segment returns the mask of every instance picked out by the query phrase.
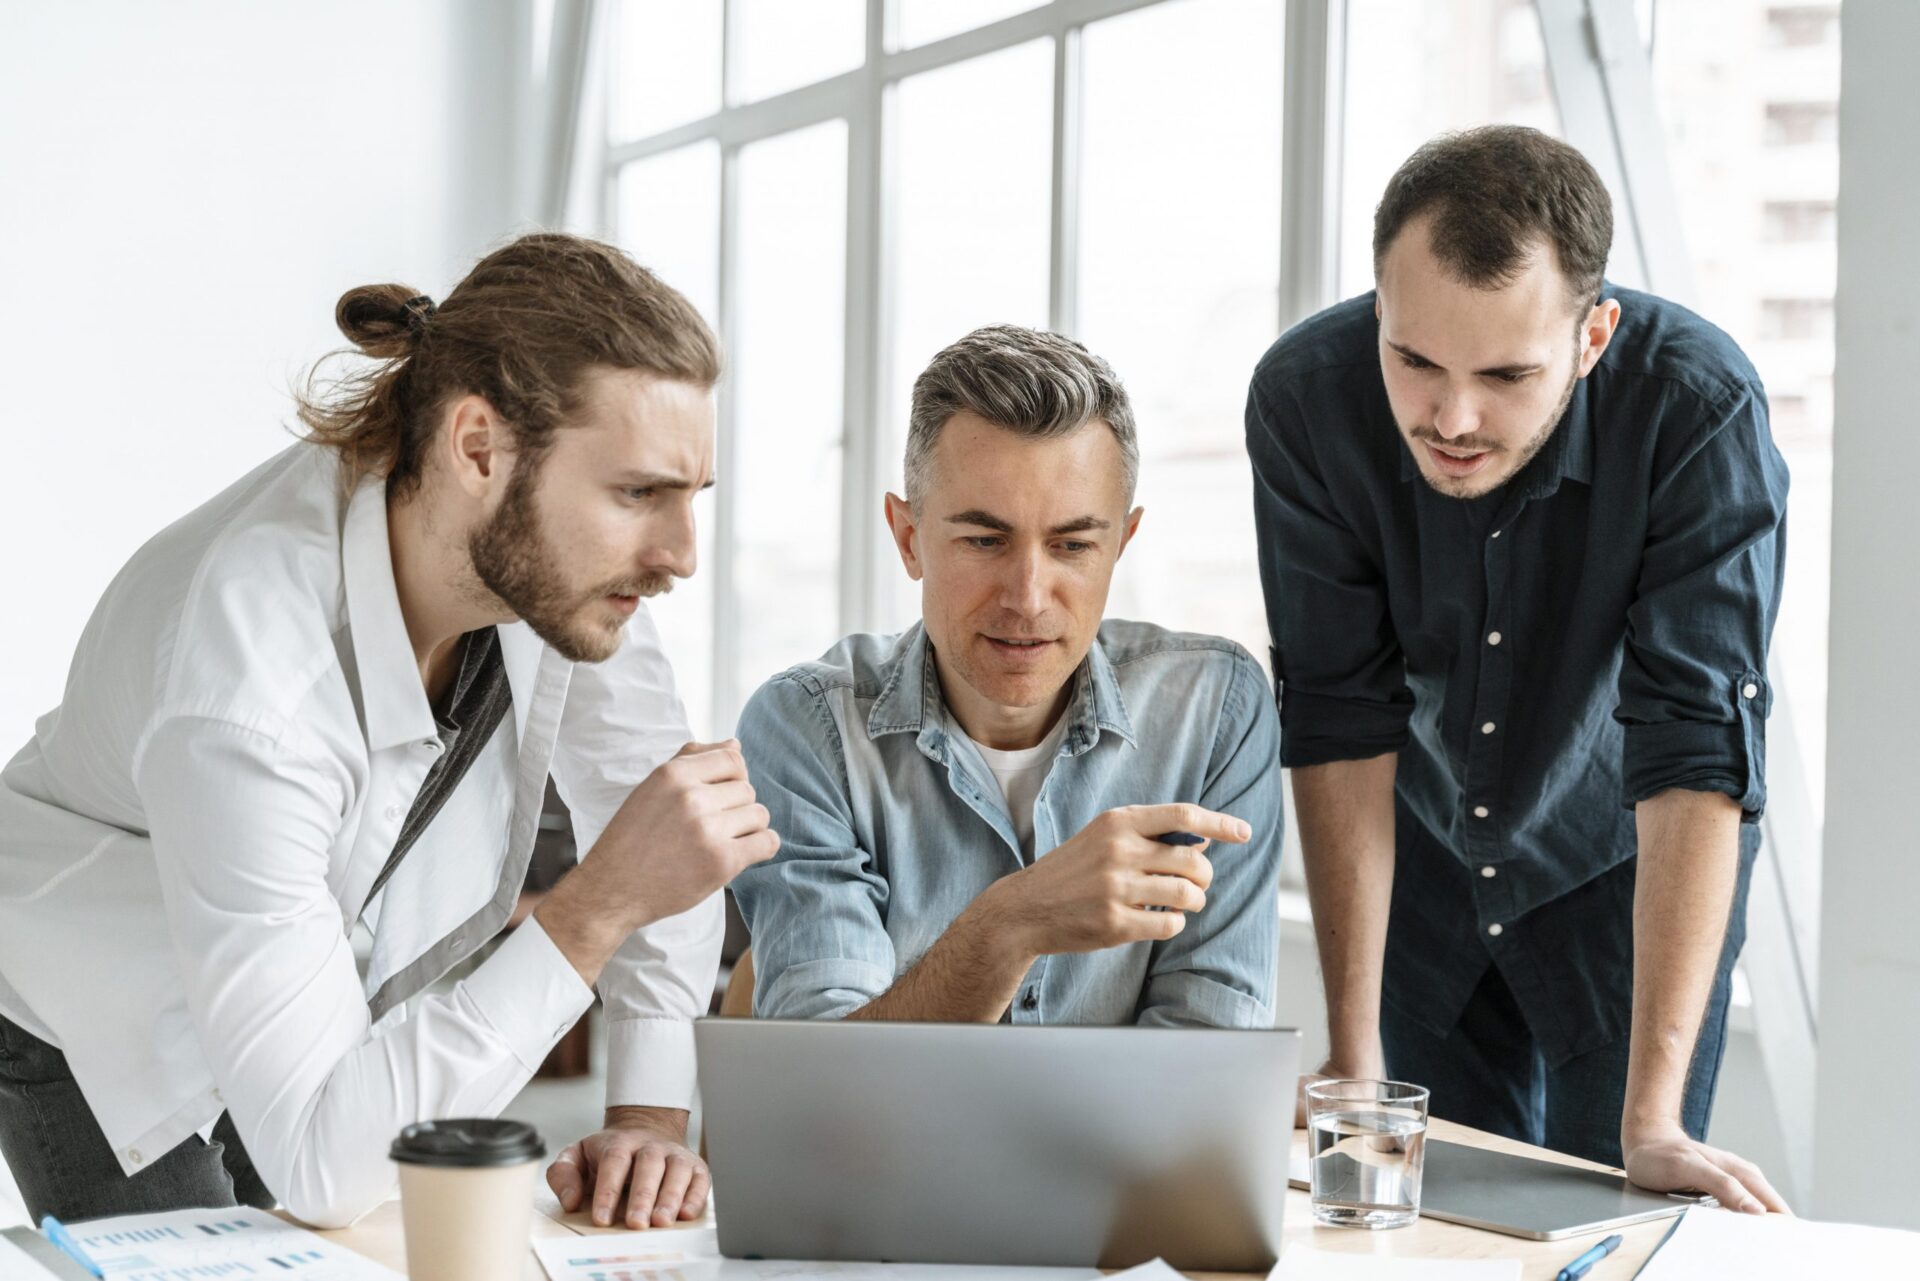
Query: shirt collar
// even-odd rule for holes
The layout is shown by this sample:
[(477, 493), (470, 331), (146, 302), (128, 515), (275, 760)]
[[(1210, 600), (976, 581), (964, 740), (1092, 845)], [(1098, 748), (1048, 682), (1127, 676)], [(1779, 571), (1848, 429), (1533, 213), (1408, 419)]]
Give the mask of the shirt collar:
[[(945, 745), (944, 712), (933, 649), (921, 624), (916, 623), (881, 670), (884, 684), (869, 713), (867, 728), (870, 738), (905, 732), (916, 733), (922, 751), (937, 758)], [(1069, 726), (1061, 749), (1068, 755), (1077, 755), (1091, 748), (1103, 730), (1112, 732), (1137, 747), (1133, 726), (1110, 661), (1097, 636), (1073, 678), (1074, 689), (1066, 713)]]
[(436, 737), (436, 724), (422, 684), (400, 607), (393, 573), (384, 479), (376, 477), (363, 481), (349, 501), (342, 536), (343, 578), (364, 725), (370, 750), (378, 751), (409, 741), (423, 741)]

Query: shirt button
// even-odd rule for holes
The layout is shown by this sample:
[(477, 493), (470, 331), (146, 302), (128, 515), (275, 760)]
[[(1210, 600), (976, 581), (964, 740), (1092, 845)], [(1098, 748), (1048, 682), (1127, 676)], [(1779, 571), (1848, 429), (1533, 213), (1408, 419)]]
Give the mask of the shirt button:
[(141, 1153), (136, 1149), (129, 1149), (127, 1153), (127, 1159), (130, 1164), (137, 1165), (142, 1164), (144, 1159)]
[[(1491, 865), (1484, 865), (1481, 869), (1481, 875), (1485, 878), (1494, 878), (1497, 874), (1496, 868)], [(1497, 926), (1494, 928), (1497, 933), (1498, 928)]]
[(1756, 697), (1759, 691), (1757, 684), (1751, 683), (1747, 683), (1743, 687), (1741, 691), (1743, 698), (1750, 700)]
[(385, 811), (385, 816), (390, 820), (397, 820), (402, 816), (403, 810), (398, 804), (388, 805)]
[(1476, 818), (1484, 819), (1488, 817), (1490, 812), (1487, 806), (1475, 806), (1472, 812)]
[(1501, 633), (1497, 631), (1492, 631), (1487, 638), (1487, 644), (1494, 646), (1498, 646), (1501, 642), (1503, 638)]
[(1488, 926), (1487, 932), (1490, 936), (1499, 937), (1503, 932), (1503, 926), (1497, 922)]
[(1038, 1004), (1037, 990), (1029, 987), (1022, 1000), (1021, 1005), (1023, 1010), (1032, 1011), (1036, 1009)]
[(419, 747), (423, 750), (429, 752), (438, 752), (442, 747), (441, 741), (435, 739), (428, 739), (420, 742)]
[(1485, 735), (1490, 735), (1494, 733), (1496, 727), (1494, 722), (1488, 721), (1481, 726), (1481, 732)]

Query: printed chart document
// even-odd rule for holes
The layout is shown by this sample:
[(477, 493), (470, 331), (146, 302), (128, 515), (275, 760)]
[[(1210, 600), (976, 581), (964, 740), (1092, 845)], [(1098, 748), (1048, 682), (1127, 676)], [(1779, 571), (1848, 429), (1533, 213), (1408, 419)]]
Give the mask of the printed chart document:
[(190, 1210), (92, 1220), (68, 1226), (72, 1236), (111, 1281), (207, 1281), (212, 1278), (283, 1277), (290, 1281), (405, 1281), (397, 1273), (261, 1210), (240, 1208)]
[(1307, 1246), (1297, 1245), (1284, 1249), (1281, 1260), (1269, 1275), (1269, 1281), (1521, 1281), (1522, 1267), (1518, 1260), (1458, 1260), (1410, 1258), (1362, 1255), (1317, 1250)]
[[(614, 1233), (533, 1239), (533, 1249), (551, 1281), (880, 1281), (1101, 1281), (1095, 1269), (725, 1259), (719, 1254), (715, 1229), (657, 1232)], [(1150, 1264), (1106, 1281), (1164, 1281), (1145, 1270), (1157, 1266)]]
[(1737, 1277), (1744, 1281), (1769, 1281), (1774, 1278), (1802, 1281), (1809, 1277), (1854, 1278), (1911, 1276), (1920, 1256), (1920, 1233), (1846, 1224), (1818, 1222), (1785, 1215), (1749, 1215), (1713, 1208), (1689, 1209), (1638, 1274), (1642, 1281), (1663, 1281), (1709, 1277)]

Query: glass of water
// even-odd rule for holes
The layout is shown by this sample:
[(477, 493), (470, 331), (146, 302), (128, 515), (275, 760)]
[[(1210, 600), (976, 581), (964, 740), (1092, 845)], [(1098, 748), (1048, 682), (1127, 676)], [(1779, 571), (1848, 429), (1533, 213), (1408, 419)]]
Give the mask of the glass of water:
[(1340, 1079), (1317, 1082), (1307, 1087), (1312, 1206), (1316, 1222), (1331, 1226), (1383, 1229), (1406, 1226), (1418, 1218), (1430, 1092), (1421, 1086), (1392, 1081)]

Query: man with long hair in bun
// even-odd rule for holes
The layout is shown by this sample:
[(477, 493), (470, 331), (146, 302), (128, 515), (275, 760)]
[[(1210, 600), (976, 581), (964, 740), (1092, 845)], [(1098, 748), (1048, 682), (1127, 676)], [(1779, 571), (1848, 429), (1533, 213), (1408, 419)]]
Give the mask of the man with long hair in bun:
[[(600, 991), (609, 1020), (607, 1128), (562, 1150), (547, 1175), (564, 1206), (641, 1228), (703, 1213), (709, 1176), (684, 1136), (694, 1077), (691, 1025), (712, 992), (723, 928), (719, 890), (778, 847), (735, 742), (693, 743), (644, 600), (695, 571), (694, 494), (712, 484), (716, 339), (688, 301), (612, 247), (570, 236), (538, 233), (488, 254), (441, 304), (399, 284), (354, 288), (338, 302), (338, 325), (369, 363), (299, 397), (306, 436), (152, 538), (109, 585), (78, 644), (64, 698), (0, 775), (0, 1145), (33, 1214), (74, 1219), (193, 1206), (278, 1205), (315, 1226), (345, 1225), (394, 1191), (388, 1143), (408, 1122), (497, 1113)], [(549, 775), (570, 807), (582, 860), (500, 946), (451, 986), (425, 990), (501, 932), (523, 883)], [(349, 936), (363, 923), (372, 941), (362, 974)]]

